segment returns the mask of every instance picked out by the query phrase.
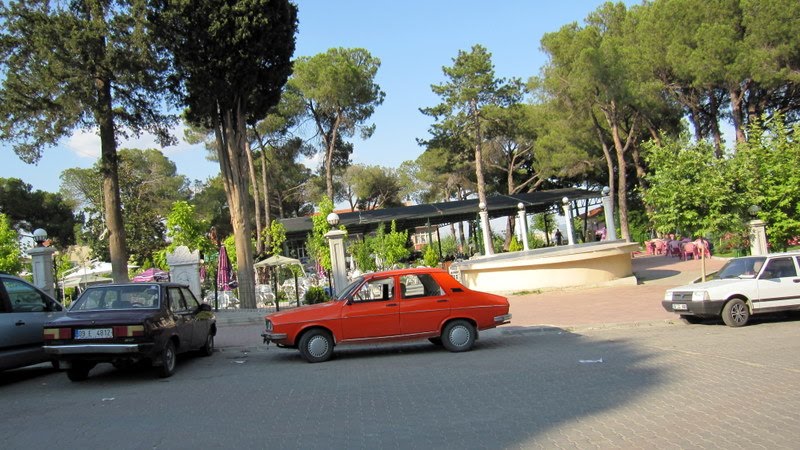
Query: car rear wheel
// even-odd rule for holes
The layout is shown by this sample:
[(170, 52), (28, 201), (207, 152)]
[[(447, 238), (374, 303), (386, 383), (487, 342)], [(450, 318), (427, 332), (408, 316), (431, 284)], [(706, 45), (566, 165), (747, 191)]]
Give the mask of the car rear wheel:
[(463, 352), (471, 349), (476, 339), (476, 330), (472, 324), (464, 320), (457, 320), (447, 324), (444, 328), (441, 338), (443, 344), (446, 349), (452, 352)]
[(298, 348), (302, 356), (310, 363), (324, 362), (330, 359), (333, 349), (333, 340), (330, 334), (323, 330), (312, 330), (304, 333), (299, 342)]
[(214, 336), (210, 331), (204, 345), (200, 350), (200, 354), (203, 356), (211, 356), (213, 352), (214, 346)]
[(71, 367), (67, 371), (67, 375), (70, 380), (74, 382), (78, 382), (83, 381), (87, 379), (89, 373), (94, 366), (94, 364), (89, 363), (80, 361), (72, 362)]
[(162, 364), (157, 368), (158, 377), (165, 378), (172, 376), (175, 370), (177, 357), (174, 342), (171, 340), (166, 343), (161, 355), (161, 360)]
[(722, 311), (722, 317), (723, 321), (727, 326), (734, 327), (738, 327), (746, 325), (750, 317), (750, 313), (746, 303), (740, 299), (734, 299), (725, 304)]

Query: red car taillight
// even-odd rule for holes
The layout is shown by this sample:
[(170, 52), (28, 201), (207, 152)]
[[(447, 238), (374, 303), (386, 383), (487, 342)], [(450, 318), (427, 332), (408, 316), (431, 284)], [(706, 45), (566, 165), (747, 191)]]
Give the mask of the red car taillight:
[(144, 325), (129, 325), (127, 326), (114, 326), (113, 331), (114, 337), (133, 337), (144, 336)]
[(71, 338), (71, 328), (45, 328), (43, 331), (44, 340), (54, 340), (67, 339)]

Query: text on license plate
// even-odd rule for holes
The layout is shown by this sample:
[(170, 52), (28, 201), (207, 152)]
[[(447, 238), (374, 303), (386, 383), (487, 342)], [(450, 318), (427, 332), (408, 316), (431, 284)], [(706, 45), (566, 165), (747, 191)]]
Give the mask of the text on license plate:
[(98, 329), (75, 329), (75, 339), (98, 339), (113, 338), (113, 332), (112, 328), (102, 328)]
[(675, 310), (686, 310), (688, 309), (686, 304), (672, 304), (672, 309)]

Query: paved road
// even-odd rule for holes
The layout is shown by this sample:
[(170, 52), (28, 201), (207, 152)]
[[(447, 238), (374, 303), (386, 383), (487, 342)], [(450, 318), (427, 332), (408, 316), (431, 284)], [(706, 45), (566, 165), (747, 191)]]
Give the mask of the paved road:
[(194, 357), (180, 359), (176, 375), (160, 381), (149, 370), (124, 372), (98, 366), (86, 383), (70, 383), (64, 374), (41, 368), (29, 368), (0, 374), (0, 394), (4, 413), (0, 428), (4, 448), (115, 448), (119, 449), (244, 448), (526, 448), (797, 448), (800, 434), (800, 321), (780, 317), (738, 329), (715, 325), (591, 329), (575, 333), (555, 328), (509, 326), (483, 333), (473, 352), (452, 354), (424, 342), (383, 346), (342, 347), (327, 364), (306, 364), (295, 351), (259, 345), (222, 348), (210, 358)]

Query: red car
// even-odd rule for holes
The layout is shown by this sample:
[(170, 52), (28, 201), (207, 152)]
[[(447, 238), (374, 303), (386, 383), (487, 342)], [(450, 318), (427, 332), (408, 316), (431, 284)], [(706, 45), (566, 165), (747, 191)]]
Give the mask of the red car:
[(273, 342), (280, 347), (297, 348), (308, 362), (322, 362), (330, 359), (335, 345), (353, 343), (369, 343), (426, 338), (452, 352), (469, 351), (478, 337), (478, 331), (492, 328), (510, 322), (509, 303), (505, 297), (471, 290), (465, 287), (442, 269), (413, 268), (367, 274), (357, 278), (335, 298), (328, 302), (270, 314), (265, 317), (266, 329), (262, 335), (266, 343)]

